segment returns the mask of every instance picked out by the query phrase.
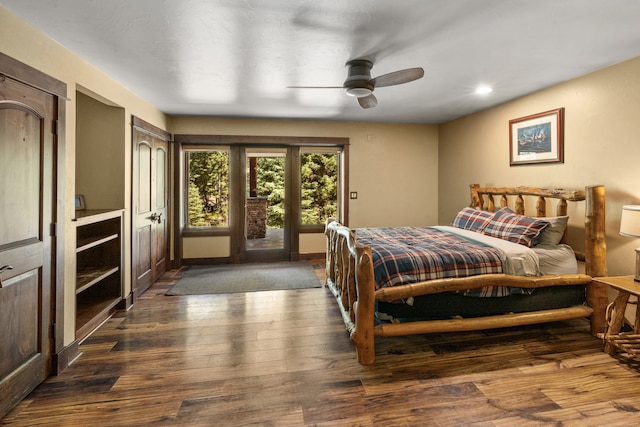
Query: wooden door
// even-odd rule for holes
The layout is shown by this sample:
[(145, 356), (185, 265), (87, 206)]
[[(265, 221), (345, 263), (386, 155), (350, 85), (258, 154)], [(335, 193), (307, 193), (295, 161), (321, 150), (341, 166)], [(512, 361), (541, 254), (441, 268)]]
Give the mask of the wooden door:
[(0, 272), (0, 368), (0, 418), (4, 415), (52, 372), (53, 322), (53, 309), (55, 298), (55, 246), (53, 240), (56, 201), (54, 195), (56, 182), (55, 163), (56, 143), (57, 97), (0, 75)]
[(168, 259), (169, 214), (168, 203), (168, 172), (169, 154), (168, 147), (169, 135), (165, 132), (150, 125), (134, 117), (133, 130), (132, 212), (132, 255), (133, 277), (132, 290), (135, 299), (160, 277), (167, 269)]

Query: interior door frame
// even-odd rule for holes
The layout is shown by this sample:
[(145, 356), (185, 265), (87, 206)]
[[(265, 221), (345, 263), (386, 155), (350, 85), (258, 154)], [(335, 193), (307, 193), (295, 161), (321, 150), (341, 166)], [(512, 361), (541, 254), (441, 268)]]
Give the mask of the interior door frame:
[(0, 77), (8, 77), (53, 95), (57, 98), (58, 110), (58, 117), (55, 124), (56, 132), (53, 137), (56, 148), (54, 163), (53, 191), (52, 198), (56, 201), (53, 209), (52, 226), (52, 283), (54, 287), (52, 291), (52, 313), (54, 313), (53, 338), (53, 373), (62, 372), (76, 356), (78, 352), (72, 346), (67, 349), (64, 348), (64, 283), (65, 207), (67, 203), (73, 204), (73, 195), (66, 195), (65, 190), (66, 117), (67, 101), (67, 84), (0, 52)]
[[(170, 176), (171, 154), (171, 135), (167, 132), (135, 116), (131, 116), (132, 135), (131, 184), (131, 222), (130, 229), (131, 243), (131, 292), (126, 298), (126, 307), (130, 307), (144, 290), (145, 290), (160, 277), (156, 272), (157, 266), (153, 257), (153, 248), (151, 250), (151, 263), (149, 273), (148, 283), (145, 282), (143, 290), (137, 286), (137, 260), (136, 256), (137, 252), (137, 235), (136, 231), (137, 202), (138, 192), (136, 156), (136, 136), (139, 133), (158, 139), (166, 143), (165, 176), (165, 193), (163, 197), (165, 198), (165, 204), (164, 208), (166, 212), (164, 220), (166, 224), (164, 228), (165, 232), (164, 241), (165, 241), (163, 261), (164, 265), (163, 270), (165, 271), (169, 268), (170, 262), (170, 250), (171, 210), (171, 192), (170, 188), (171, 184)], [(153, 247), (153, 237), (150, 245)], [(151, 147), (152, 154), (153, 156), (153, 147)], [(152, 212), (155, 208), (151, 206)]]
[(52, 241), (51, 246), (51, 281), (53, 289), (51, 290), (52, 348), (51, 373), (56, 374), (62, 372), (78, 354), (77, 343), (64, 347), (64, 303), (65, 295), (64, 282), (65, 228), (65, 215), (66, 197), (65, 188), (66, 118), (67, 84), (0, 52), (0, 78), (7, 77), (52, 95), (57, 99), (57, 119), (54, 125), (55, 132), (52, 138), (54, 149), (52, 184), (52, 221), (50, 233)]
[[(295, 156), (299, 154), (299, 147), (282, 145), (251, 145), (240, 145), (239, 164), (235, 169), (239, 175), (240, 186), (237, 198), (239, 205), (236, 211), (238, 224), (236, 232), (232, 236), (231, 246), (238, 248), (237, 257), (241, 263), (248, 262), (293, 261), (299, 260), (299, 242), (297, 238), (299, 231), (297, 218), (299, 214), (299, 205), (293, 196), (296, 192), (295, 177), (296, 163)], [(284, 186), (284, 231), (283, 247), (276, 249), (259, 249), (247, 250), (245, 230), (247, 219), (246, 200), (247, 188), (246, 177), (247, 152), (253, 149), (273, 148), (275, 150), (284, 150), (285, 157)]]

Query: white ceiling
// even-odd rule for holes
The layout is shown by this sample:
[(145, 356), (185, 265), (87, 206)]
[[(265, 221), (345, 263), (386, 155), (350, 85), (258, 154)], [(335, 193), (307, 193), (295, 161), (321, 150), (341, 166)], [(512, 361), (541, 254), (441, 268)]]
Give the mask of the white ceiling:
[[(640, 55), (640, 0), (235, 0), (0, 0), (1, 5), (35, 26), (168, 114), (189, 115), (421, 123), (441, 123), (521, 96), (540, 89)], [(340, 89), (290, 89), (291, 85), (340, 86), (346, 77), (345, 61), (357, 58), (373, 59), (372, 77), (409, 67), (424, 67), (425, 77), (409, 84), (375, 89), (378, 107), (364, 110)], [(493, 92), (481, 96), (473, 93), (479, 84), (492, 85)]]

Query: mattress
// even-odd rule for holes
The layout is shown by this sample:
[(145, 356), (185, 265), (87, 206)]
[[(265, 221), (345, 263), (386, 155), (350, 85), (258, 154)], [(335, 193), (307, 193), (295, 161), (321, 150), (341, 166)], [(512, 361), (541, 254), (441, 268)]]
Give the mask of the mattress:
[[(571, 285), (545, 288), (529, 289), (520, 292), (513, 288), (507, 292), (493, 292), (493, 296), (487, 296), (486, 288), (481, 292), (470, 291), (465, 293), (451, 292), (414, 297), (405, 302), (377, 302), (376, 313), (378, 321), (406, 321), (446, 319), (458, 316), (468, 318), (551, 309), (557, 309), (584, 304), (586, 297), (586, 287)], [(502, 254), (504, 272), (510, 274), (532, 276), (555, 274), (573, 274), (578, 272), (578, 266), (573, 250), (567, 245), (552, 245), (538, 246), (531, 248), (474, 232), (445, 226), (435, 228), (499, 249)]]

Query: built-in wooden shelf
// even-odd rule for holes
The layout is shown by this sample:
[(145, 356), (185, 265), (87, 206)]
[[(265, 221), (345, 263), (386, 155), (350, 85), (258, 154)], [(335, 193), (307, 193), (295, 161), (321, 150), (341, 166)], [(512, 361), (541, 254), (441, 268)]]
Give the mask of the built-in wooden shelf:
[(78, 211), (75, 219), (77, 240), (76, 245), (76, 339), (80, 340), (84, 338), (90, 333), (113, 313), (117, 304), (122, 300), (123, 268), (123, 209), (116, 210), (88, 210)]
[(78, 246), (76, 250), (77, 253), (87, 250), (93, 247), (101, 245), (111, 240), (118, 239), (120, 234), (112, 234), (102, 238), (96, 237), (97, 241), (89, 237), (82, 240), (82, 241), (78, 240), (77, 244)]
[(76, 278), (76, 294), (80, 293), (97, 283), (101, 281), (110, 275), (119, 271), (119, 266), (114, 266), (110, 267), (109, 266), (101, 268), (87, 269), (83, 271), (78, 271)]

